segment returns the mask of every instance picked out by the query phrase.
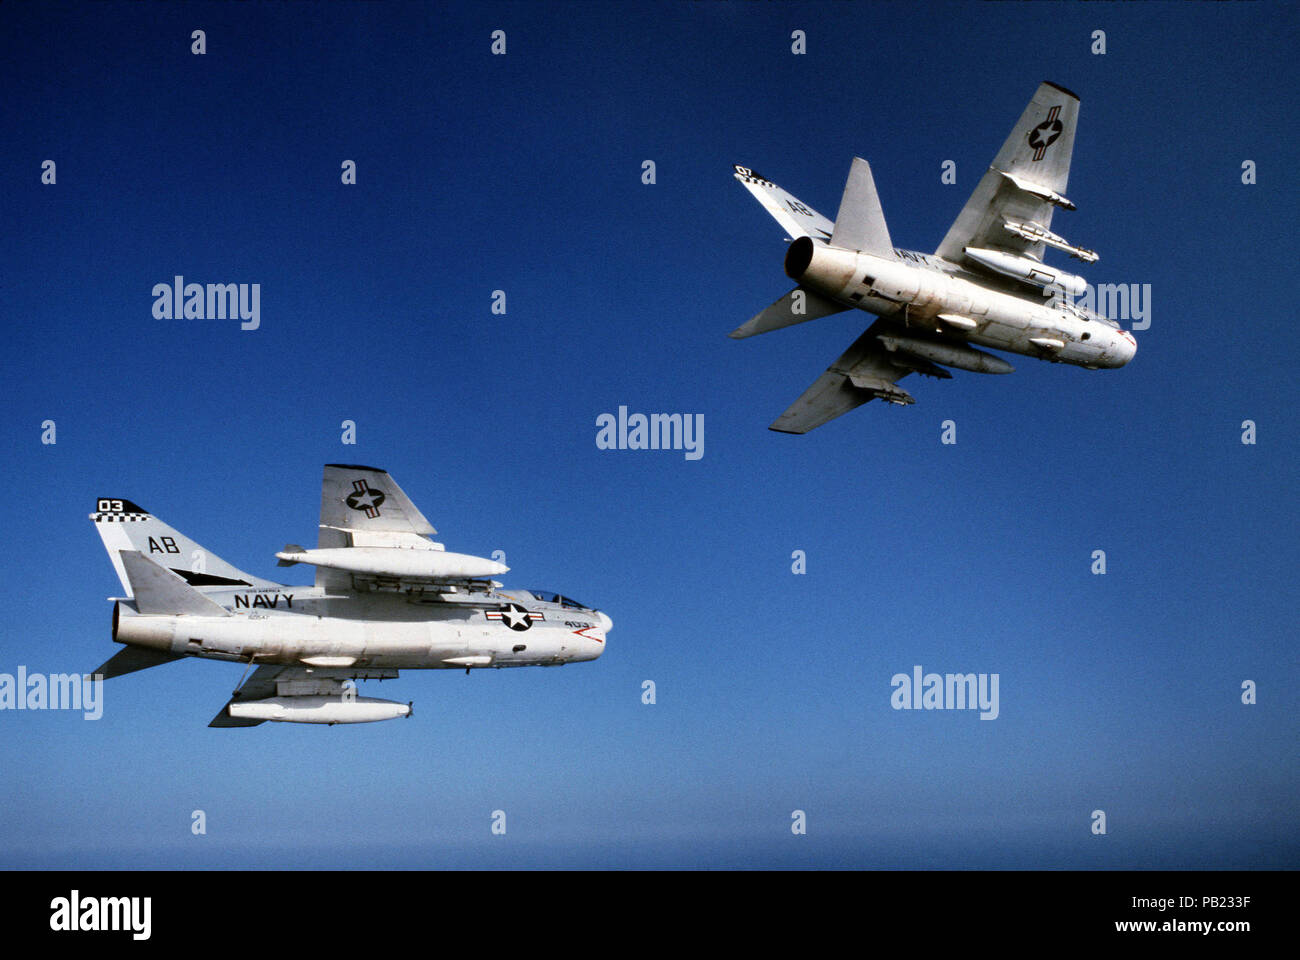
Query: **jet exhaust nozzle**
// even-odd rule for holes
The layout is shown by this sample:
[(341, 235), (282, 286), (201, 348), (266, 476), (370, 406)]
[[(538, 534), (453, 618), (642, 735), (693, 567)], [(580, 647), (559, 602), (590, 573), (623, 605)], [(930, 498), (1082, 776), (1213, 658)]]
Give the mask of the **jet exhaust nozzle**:
[(790, 244), (784, 260), (784, 271), (789, 278), (796, 281), (800, 281), (811, 264), (814, 253), (814, 241), (810, 238), (805, 236), (794, 239)]
[(804, 236), (792, 241), (785, 257), (784, 268), (787, 276), (805, 286), (825, 292), (833, 296), (840, 296), (852, 280), (858, 264), (858, 252), (829, 245)]

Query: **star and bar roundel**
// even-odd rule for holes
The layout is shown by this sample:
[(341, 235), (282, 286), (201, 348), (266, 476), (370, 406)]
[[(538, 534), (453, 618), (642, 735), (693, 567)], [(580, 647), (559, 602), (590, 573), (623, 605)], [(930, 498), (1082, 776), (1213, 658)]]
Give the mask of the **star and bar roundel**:
[(1046, 120), (1035, 127), (1028, 133), (1028, 145), (1035, 150), (1032, 160), (1037, 161), (1042, 160), (1047, 148), (1058, 139), (1063, 131), (1063, 125), (1058, 118), (1061, 108), (1058, 104), (1050, 108)]
[(364, 512), (368, 518), (373, 519), (380, 516), (379, 508), (386, 498), (384, 491), (368, 487), (366, 479), (353, 480), (354, 491), (346, 497), (345, 502), (351, 509)]
[(533, 620), (545, 620), (544, 614), (526, 610), (523, 606), (516, 603), (508, 603), (502, 609), (486, 612), (486, 618), (491, 621), (501, 621), (513, 630), (522, 632), (530, 628)]

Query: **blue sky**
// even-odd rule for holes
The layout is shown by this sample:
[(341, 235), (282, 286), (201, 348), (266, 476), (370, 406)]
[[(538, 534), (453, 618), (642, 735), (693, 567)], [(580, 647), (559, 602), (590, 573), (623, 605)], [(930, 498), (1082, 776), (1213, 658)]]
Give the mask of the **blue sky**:
[[(386, 467), (456, 551), (507, 554), (509, 586), (552, 588), (609, 611), (616, 624), (603, 659), (554, 671), (412, 672), (374, 694), (416, 701), (412, 721), (330, 728), (207, 729), (241, 669), (189, 660), (112, 681), (102, 720), (57, 712), (1, 712), (0, 865), (73, 867), (802, 866), (873, 867), (1296, 867), (1296, 425), (1294, 7), (1282, 4), (477, 4), (473, 5), (248, 3), (0, 6), (4, 350), (0, 431), (20, 509), (10, 516), (0, 671), (88, 671), (111, 654), (108, 597), (119, 587), (87, 515), (99, 495), (131, 498), (239, 567), (278, 580), (282, 544), (314, 542), (321, 463), (343, 461)], [(914, 407), (870, 404), (802, 438), (765, 428), (870, 322), (848, 313), (738, 343), (725, 334), (784, 291), (782, 231), (731, 177), (731, 163), (749, 164), (832, 218), (852, 155), (870, 160), (895, 244), (933, 251), (1041, 79), (1073, 88), (1083, 99), (1069, 192), (1079, 211), (1058, 214), (1054, 228), (1102, 255), (1089, 281), (1152, 284), (1152, 318), (1127, 369), (1091, 372), (1018, 358), (1013, 376), (909, 381)], [(196, 281), (261, 284), (261, 328), (244, 332), (236, 321), (154, 319), (152, 286), (179, 274)], [(1000, 675), (1000, 715), (890, 709), (891, 676), (924, 669)], [(618, 410), (704, 414), (704, 456), (597, 449), (596, 417)], [(1092, 810), (1106, 810), (1107, 836), (1090, 834)], [(506, 30), (507, 55), (490, 55), (492, 30)], [(340, 444), (342, 420), (356, 420), (358, 444)], [(793, 29), (807, 31), (808, 54), (791, 55)], [(357, 185), (340, 184), (342, 161), (357, 161)], [(189, 53), (194, 28), (206, 30), (207, 54)], [(488, 831), (496, 809), (509, 817), (505, 838)], [(806, 811), (808, 835), (791, 835), (793, 810)], [(206, 811), (208, 835), (190, 835), (195, 809)], [(57, 162), (57, 185), (39, 183), (45, 159)], [(1107, 575), (1089, 573), (1095, 549), (1106, 550)], [(957, 163), (957, 184), (939, 182), (943, 160)], [(1256, 161), (1258, 183), (1241, 184), (1242, 161)], [(957, 445), (939, 443), (946, 419), (957, 423)]]

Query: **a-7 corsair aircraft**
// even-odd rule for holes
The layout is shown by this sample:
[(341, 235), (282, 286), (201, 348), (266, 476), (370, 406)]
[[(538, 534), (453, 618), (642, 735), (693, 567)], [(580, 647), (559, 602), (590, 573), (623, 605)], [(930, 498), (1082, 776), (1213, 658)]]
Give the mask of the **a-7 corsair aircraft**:
[(1042, 262), (1045, 247), (1053, 247), (1089, 264), (1099, 259), (1096, 253), (1071, 244), (1049, 229), (1054, 207), (1076, 208), (1065, 196), (1080, 99), (1055, 83), (1043, 82), (934, 255), (893, 248), (868, 163), (855, 157), (834, 224), (749, 168), (735, 166), (735, 175), (793, 238), (785, 258), (785, 273), (799, 285), (729, 335), (737, 340), (857, 307), (880, 317), (770, 428), (801, 435), (876, 397), (901, 406), (915, 401), (896, 381), (914, 372), (949, 380), (948, 366), (980, 373), (1010, 373), (1013, 368), (1005, 360), (972, 347), (970, 343), (1091, 369), (1123, 367), (1137, 352), (1134, 337), (1111, 320), (1074, 304), (1070, 299), (1085, 292), (1084, 279)]
[(409, 704), (358, 696), (347, 680), (397, 678), (399, 668), (421, 669), (550, 666), (599, 658), (612, 623), (607, 615), (561, 595), (505, 589), (491, 578), (509, 570), (493, 560), (449, 552), (426, 536), (437, 532), (386, 472), (366, 466), (327, 465), (324, 470), (317, 549), (289, 545), (277, 555), (281, 565), (314, 564), (315, 586), (291, 586), (263, 580), (235, 568), (126, 499), (103, 498), (91, 515), (128, 596), (114, 599), (112, 638), (126, 646), (95, 671), (106, 679), (189, 656), (257, 665), (209, 726), (253, 726), (268, 720), (328, 724), (385, 720), (411, 714)]

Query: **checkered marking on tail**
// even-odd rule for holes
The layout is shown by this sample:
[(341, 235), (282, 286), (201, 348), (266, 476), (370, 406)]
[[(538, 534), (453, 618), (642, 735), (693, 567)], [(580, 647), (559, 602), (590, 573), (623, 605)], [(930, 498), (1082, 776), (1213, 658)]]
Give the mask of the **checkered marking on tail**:
[(96, 523), (109, 522), (145, 521), (151, 518), (148, 512), (131, 501), (117, 498), (96, 498), (96, 511), (88, 516)]
[(738, 165), (733, 165), (736, 177), (745, 182), (774, 188), (775, 184), (749, 168)]

